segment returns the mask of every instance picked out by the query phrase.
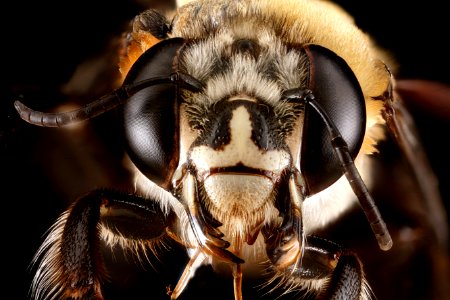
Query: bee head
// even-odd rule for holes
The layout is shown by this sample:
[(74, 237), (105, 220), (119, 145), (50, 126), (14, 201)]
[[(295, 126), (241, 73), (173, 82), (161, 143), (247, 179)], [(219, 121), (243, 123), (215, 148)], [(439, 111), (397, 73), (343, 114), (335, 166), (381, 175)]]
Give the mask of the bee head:
[[(336, 125), (348, 145), (353, 159), (358, 154), (365, 132), (365, 101), (356, 77), (344, 60), (330, 50), (317, 45), (287, 46), (281, 52), (285, 57), (273, 56), (274, 51), (251, 40), (232, 41), (222, 52), (218, 50), (197, 61), (198, 55), (213, 47), (206, 41), (189, 42), (179, 38), (163, 40), (151, 48), (138, 59), (126, 77), (124, 85), (131, 85), (150, 78), (166, 78), (175, 73), (187, 74), (202, 84), (202, 90), (186, 92), (180, 84), (165, 83), (152, 85), (139, 90), (127, 100), (123, 108), (123, 121), (128, 151), (132, 160), (141, 172), (154, 182), (167, 189), (177, 168), (186, 163), (195, 168), (199, 179), (204, 179), (212, 172), (227, 170), (259, 174), (272, 174), (271, 180), (276, 181), (283, 171), (297, 167), (305, 179), (307, 194), (312, 195), (326, 188), (342, 176), (342, 168), (333, 148), (326, 126), (318, 115), (302, 102), (288, 101), (283, 95), (294, 88), (311, 90), (329, 117)], [(296, 80), (288, 77), (297, 69)]]

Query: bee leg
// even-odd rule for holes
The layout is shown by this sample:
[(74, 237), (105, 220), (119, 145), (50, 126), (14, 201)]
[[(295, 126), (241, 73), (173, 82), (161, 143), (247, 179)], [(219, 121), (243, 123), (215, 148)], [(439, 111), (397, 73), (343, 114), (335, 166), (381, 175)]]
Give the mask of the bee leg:
[[(202, 264), (206, 257), (201, 248), (198, 248), (192, 256), (192, 257), (186, 266), (178, 282), (173, 291), (172, 290), (169, 294), (172, 300), (177, 299), (183, 291), (199, 266)], [(233, 264), (233, 276), (234, 290), (235, 300), (242, 300), (242, 264)]]
[(233, 267), (233, 274), (234, 292), (235, 300), (240, 300), (244, 299), (242, 297), (242, 265), (240, 264), (234, 264)]
[(202, 263), (206, 257), (205, 257), (200, 248), (198, 248), (195, 252), (186, 266), (184, 270), (173, 291), (169, 294), (172, 300), (177, 299), (187, 285), (190, 279), (193, 277), (196, 270)]
[(78, 199), (66, 212), (61, 215), (37, 253), (33, 263), (39, 262), (38, 270), (32, 284), (33, 299), (55, 298), (62, 299), (66, 298), (83, 299), (103, 299), (101, 284), (107, 277), (105, 266), (100, 251), (101, 228), (110, 231), (109, 242), (113, 242), (114, 236), (121, 239), (120, 245), (132, 245), (133, 241), (150, 241), (154, 239), (158, 239), (165, 233), (165, 229), (169, 226), (171, 213), (165, 214), (157, 201), (151, 201), (134, 195), (124, 194), (107, 190), (95, 190)]
[[(355, 300), (360, 299), (370, 299), (370, 288), (365, 279), (361, 263), (355, 254), (346, 251), (337, 245), (329, 241), (317, 237), (309, 236), (307, 246), (306, 246), (302, 257), (295, 268), (291, 267), (284, 273), (288, 281), (312, 289), (317, 289), (318, 299), (330, 299), (334, 300), (341, 299)], [(325, 286), (325, 290), (319, 290)]]

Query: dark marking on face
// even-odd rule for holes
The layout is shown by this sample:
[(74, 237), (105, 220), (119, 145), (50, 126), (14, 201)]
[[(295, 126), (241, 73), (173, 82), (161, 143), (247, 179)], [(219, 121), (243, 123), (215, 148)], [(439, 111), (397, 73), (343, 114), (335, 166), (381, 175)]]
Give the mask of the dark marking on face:
[(227, 101), (229, 100), (220, 101), (213, 105), (208, 120), (210, 120), (202, 134), (192, 146), (205, 145), (215, 150), (220, 151), (231, 142), (230, 125), (235, 110), (240, 107), (244, 107), (248, 113), (251, 129), (251, 139), (256, 146), (263, 151), (280, 149), (280, 143), (272, 133), (275, 132), (273, 127), (275, 115), (273, 111), (268, 105), (246, 100), (238, 100)]
[(247, 39), (239, 39), (235, 41), (234, 41), (232, 45), (232, 53), (235, 54), (241, 53), (243, 54), (247, 54), (257, 59), (259, 55), (261, 50), (260, 47), (257, 42)]

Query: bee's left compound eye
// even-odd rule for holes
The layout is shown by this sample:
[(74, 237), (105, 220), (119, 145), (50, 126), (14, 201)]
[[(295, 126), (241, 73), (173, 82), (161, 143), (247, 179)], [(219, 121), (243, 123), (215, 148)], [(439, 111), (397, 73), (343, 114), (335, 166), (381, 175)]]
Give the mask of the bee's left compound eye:
[[(171, 177), (177, 166), (179, 157), (178, 152), (178, 125), (177, 102), (177, 87), (171, 83), (162, 83), (143, 88), (128, 99), (123, 108), (123, 116), (124, 132), (130, 158), (141, 172), (154, 182), (163, 187), (168, 187)], [(162, 41), (145, 52), (135, 63), (126, 77), (124, 85), (130, 85), (134, 83), (154, 78), (168, 78), (174, 71), (174, 61), (180, 48), (185, 41), (180, 38), (175, 38)]]
[[(334, 123), (347, 144), (352, 158), (355, 158), (359, 151), (365, 134), (366, 115), (365, 100), (358, 81), (352, 70), (343, 59), (330, 50), (319, 45), (307, 45), (305, 50), (310, 62), (309, 87), (326, 114)], [(322, 118), (307, 104), (305, 111), (300, 167), (306, 182), (309, 194), (318, 193), (332, 184), (343, 174), (341, 164), (333, 148), (329, 133)]]

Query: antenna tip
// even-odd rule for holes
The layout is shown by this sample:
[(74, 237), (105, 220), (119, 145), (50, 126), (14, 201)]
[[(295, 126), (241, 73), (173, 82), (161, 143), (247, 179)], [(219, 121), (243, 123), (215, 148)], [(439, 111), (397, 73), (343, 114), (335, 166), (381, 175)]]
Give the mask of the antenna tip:
[(387, 251), (391, 249), (393, 245), (393, 242), (391, 237), (388, 233), (386, 234), (377, 236), (377, 239), (380, 249), (384, 251)]
[(17, 111), (19, 112), (23, 110), (24, 106), (24, 104), (19, 100), (15, 100), (14, 102), (14, 106)]

